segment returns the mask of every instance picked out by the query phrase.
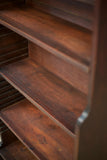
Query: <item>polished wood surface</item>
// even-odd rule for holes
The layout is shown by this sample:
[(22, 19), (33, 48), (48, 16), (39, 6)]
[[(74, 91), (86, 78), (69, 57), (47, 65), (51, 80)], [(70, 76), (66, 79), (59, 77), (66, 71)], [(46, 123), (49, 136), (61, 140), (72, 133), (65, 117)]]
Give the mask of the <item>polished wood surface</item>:
[[(16, 157), (20, 160), (24, 155), (20, 149), (27, 145), (25, 156), (23, 159), (29, 158), (28, 151), (30, 155), (42, 160), (106, 160), (107, 154), (107, 145), (106, 141), (107, 137), (107, 126), (106, 128), (107, 114), (106, 109), (107, 103), (106, 99), (107, 91), (107, 59), (106, 48), (107, 36), (106, 32), (107, 24), (107, 2), (103, 0), (94, 1), (94, 0), (42, 0), (1, 0), (0, 3), (0, 117), (0, 150), (4, 151), (7, 148), (6, 152), (0, 155), (5, 158), (14, 160)], [(14, 141), (15, 134), (22, 143)], [(20, 152), (18, 156), (14, 150), (16, 149)]]
[(18, 91), (14, 88), (4, 79), (2, 79), (4, 78), (0, 76), (0, 110), (6, 107), (7, 107), (12, 104), (18, 101), (19, 101), (24, 98)]
[(44, 159), (48, 159), (53, 160), (57, 159), (59, 160), (68, 159), (72, 159), (73, 141), (72, 135), (71, 137), (51, 120), (40, 111), (34, 107), (31, 103), (26, 100), (22, 100), (22, 101), (9, 107), (8, 108), (1, 111), (0, 116), (0, 117), (4, 122), (16, 135), (31, 151), (43, 160)]
[(0, 66), (6, 65), (8, 64), (16, 61), (26, 57), (28, 56), (28, 47), (27, 40), (14, 32), (1, 25), (0, 26)]
[(71, 0), (53, 0), (55, 1), (51, 0), (26, 0), (28, 1), (27, 3), (31, 5), (37, 9), (39, 9), (46, 12), (61, 18), (65, 20), (79, 25), (89, 29), (92, 30), (93, 28), (93, 20), (94, 16), (93, 18), (94, 6), (94, 2), (92, 1), (84, 1), (86, 2), (73, 0), (69, 1)]
[(40, 47), (33, 43), (29, 42), (28, 44), (29, 52), (29, 56), (30, 58), (41, 66), (43, 67), (50, 72), (51, 72), (59, 77), (71, 85), (75, 88), (76, 88), (87, 95), (88, 93), (88, 85), (89, 77), (89, 73), (84, 71), (81, 67), (76, 66), (65, 60), (61, 59), (58, 57), (54, 55)]
[(32, 7), (26, 6), (14, 7), (6, 9), (0, 11), (0, 23), (1, 23), (30, 40), (47, 50), (54, 54), (70, 61), (76, 65), (78, 65), (87, 71), (87, 67), (90, 63), (91, 55), (91, 32), (85, 29), (79, 27), (55, 17), (45, 13), (38, 10), (33, 9)]
[(21, 141), (20, 143), (17, 139), (17, 141), (15, 141), (12, 143), (6, 146), (1, 149), (0, 148), (0, 153), (3, 159), (6, 160), (37, 160), (37, 158), (36, 158), (29, 152), (25, 146), (21, 144)]
[(96, 13), (96, 17), (94, 35), (93, 51), (92, 64), (91, 68), (92, 72), (90, 74), (89, 97), (88, 95), (88, 106), (86, 111), (82, 114), (86, 116), (81, 116), (81, 117), (78, 121), (78, 128), (79, 130), (77, 136), (77, 141), (79, 141), (77, 156), (78, 154), (77, 159), (81, 160), (85, 159), (89, 160), (91, 159), (95, 160), (100, 159), (106, 160), (107, 158), (107, 30), (106, 32), (107, 26), (107, 1), (103, 0), (98, 0), (97, 4)]
[(26, 59), (9, 65), (4, 67), (0, 69), (0, 71), (3, 77), (24, 95), (34, 104), (41, 110), (49, 116), (51, 116), (62, 124), (68, 129), (74, 132), (76, 120), (80, 116), (86, 105), (86, 95), (80, 92), (71, 86), (69, 85), (59, 78), (46, 70), (37, 64), (33, 62), (30, 58), (26, 58)]

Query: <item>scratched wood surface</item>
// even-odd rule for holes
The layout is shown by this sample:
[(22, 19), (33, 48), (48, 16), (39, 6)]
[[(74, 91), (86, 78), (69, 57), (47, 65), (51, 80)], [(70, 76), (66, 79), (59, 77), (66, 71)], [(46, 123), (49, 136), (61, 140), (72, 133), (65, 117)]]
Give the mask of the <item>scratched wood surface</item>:
[(19, 101), (24, 98), (18, 91), (14, 88), (2, 77), (1, 76), (0, 74), (0, 110), (4, 108), (9, 106), (10, 105), (18, 101)]
[(75, 88), (76, 88), (87, 95), (88, 93), (88, 87), (89, 77), (89, 73), (87, 70), (87, 72), (81, 69), (83, 68), (76, 66), (68, 61), (67, 61), (63, 59), (61, 61), (60, 57), (58, 57), (54, 55), (40, 47), (33, 43), (30, 42), (28, 43), (29, 47), (29, 57), (38, 64), (46, 69), (59, 77), (71, 85)]
[(94, 16), (93, 18), (94, 6), (94, 2), (92, 0), (90, 1), (85, 0), (87, 1), (82, 0), (84, 1), (72, 0), (53, 0), (55, 1), (51, 0), (27, 0), (27, 3), (31, 5), (37, 9), (39, 9), (43, 11), (56, 16), (61, 18), (65, 20), (79, 25), (89, 29), (92, 30), (93, 28), (93, 20)]
[(23, 58), (27, 57), (28, 53), (28, 47), (27, 40), (14, 32), (1, 25), (0, 26), (0, 66), (6, 65), (10, 63), (14, 62)]
[(37, 158), (33, 156), (30, 152), (21, 142), (17, 140), (18, 141), (15, 141), (10, 144), (6, 146), (1, 149), (0, 148), (0, 153), (3, 159), (6, 160), (37, 160)]
[(3, 121), (16, 135), (30, 150), (40, 158), (42, 159), (46, 159), (55, 160), (55, 159), (59, 160), (68, 159), (72, 159), (72, 155), (73, 147), (74, 140), (73, 140), (72, 136), (70, 136), (58, 126), (51, 120), (40, 111), (32, 105), (29, 101), (25, 100), (23, 100), (11, 106), (6, 109), (2, 110), (0, 114), (0, 117)]
[(14, 86), (24, 95), (34, 104), (41, 110), (47, 114), (48, 116), (52, 116), (52, 117), (63, 125), (68, 129), (74, 132), (76, 120), (79, 117), (86, 106), (87, 101), (86, 95), (80, 92), (59, 78), (53, 74), (49, 72), (37, 64), (33, 62), (30, 58), (26, 58), (26, 59), (9, 65), (4, 67), (0, 69), (1, 74), (5, 77), (7, 81), (8, 81)]
[(15, 6), (17, 7), (13, 7), (6, 9), (0, 11), (0, 23), (1, 23), (24, 36), (38, 45), (44, 48), (52, 53), (68, 60), (73, 59), (73, 63), (79, 64), (80, 62), (81, 67), (87, 69), (87, 65), (91, 64), (90, 63), (91, 53), (91, 32), (87, 30), (80, 27), (74, 25), (74, 24), (64, 21), (63, 20), (53, 16), (32, 8), (33, 7), (25, 6)]
[[(0, 78), (0, 103), (5, 108), (1, 112), (1, 117), (4, 122), (30, 150), (33, 154), (37, 155), (40, 159), (53, 160), (61, 160), (59, 159), (72, 160), (74, 155), (75, 160), (88, 159), (94, 160), (99, 158), (104, 160), (107, 156), (106, 149), (106, 135), (107, 130), (105, 126), (106, 118), (106, 96), (107, 90), (106, 61), (106, 41), (107, 37), (106, 32), (107, 25), (106, 21), (107, 17), (106, 10), (107, 2), (103, 0), (94, 1), (96, 0), (54, 0), (33, 0), (19, 1), (15, 0), (11, 1), (5, 1), (1, 0), (0, 9), (0, 36), (0, 42), (1, 46), (0, 53), (0, 70), (1, 74), (6, 80)], [(6, 108), (12, 100), (11, 97), (16, 100), (19, 92), (27, 98), (11, 106)], [(94, 9), (97, 7), (97, 14), (95, 15)], [(25, 58), (24, 52), (29, 57)], [(16, 55), (15, 59), (10, 59)], [(87, 110), (84, 111), (87, 105), (88, 104)], [(7, 59), (11, 62), (6, 63)], [(87, 120), (84, 116), (88, 116)], [(73, 151), (76, 147), (76, 152)]]

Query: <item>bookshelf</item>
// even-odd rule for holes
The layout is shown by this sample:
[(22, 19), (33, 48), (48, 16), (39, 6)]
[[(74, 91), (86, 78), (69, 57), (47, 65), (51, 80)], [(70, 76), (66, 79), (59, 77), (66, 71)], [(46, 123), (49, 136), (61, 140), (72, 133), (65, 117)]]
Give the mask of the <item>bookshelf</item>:
[[(107, 34), (106, 35), (107, 20), (106, 11), (107, 3), (103, 0), (93, 1), (95, 0), (72, 0), (74, 1), (57, 0), (53, 1), (49, 0), (9, 0), (3, 1), (1, 0), (0, 7), (0, 141), (1, 146), (0, 153), (1, 159), (12, 160), (19, 160), (23, 159), (34, 160), (80, 160), (87, 159), (95, 160), (99, 158), (105, 160), (107, 155), (105, 147), (106, 148), (107, 144), (105, 144), (107, 130), (104, 126), (107, 119), (106, 116), (106, 112), (107, 78), (107, 74), (106, 70), (107, 66), (106, 46)], [(10, 136), (10, 141), (8, 142), (7, 136)]]

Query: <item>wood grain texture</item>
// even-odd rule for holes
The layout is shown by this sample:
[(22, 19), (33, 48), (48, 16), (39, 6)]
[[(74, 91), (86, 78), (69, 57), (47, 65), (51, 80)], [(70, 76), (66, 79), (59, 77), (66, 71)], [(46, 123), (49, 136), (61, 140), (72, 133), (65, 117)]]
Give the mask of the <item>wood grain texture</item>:
[(86, 95), (80, 92), (59, 78), (53, 74), (49, 72), (37, 64), (33, 62), (30, 58), (26, 58), (25, 60), (11, 64), (0, 69), (0, 71), (3, 77), (8, 81), (15, 87), (33, 103), (41, 110), (47, 114), (49, 116), (51, 115), (54, 119), (58, 121), (58, 122), (63, 128), (62, 124), (66, 127), (73, 132), (74, 132), (76, 120), (79, 117), (86, 106)]
[(91, 53), (91, 33), (88, 31), (82, 28), (80, 28), (72, 24), (62, 20), (58, 18), (45, 13), (38, 10), (33, 9), (32, 7), (25, 6), (21, 7), (14, 7), (6, 9), (1, 10), (0, 13), (0, 23), (1, 23), (30, 40), (49, 51), (50, 52), (61, 58), (65, 59), (78, 66), (81, 67), (87, 71), (88, 70), (87, 68), (90, 63)]
[(86, 94), (88, 94), (88, 87), (89, 73), (88, 73), (84, 71), (80, 68), (70, 63), (65, 60), (63, 60), (47, 51), (38, 46), (33, 43), (29, 42), (29, 57), (37, 63), (49, 71), (53, 73), (71, 85), (78, 89), (82, 92)]
[(14, 142), (0, 149), (0, 153), (3, 159), (8, 160), (36, 160), (38, 159), (34, 157), (26, 147), (17, 140), (17, 141)]
[(0, 74), (0, 110), (14, 103), (23, 99), (24, 97), (14, 88), (4, 79), (3, 80), (3, 76), (2, 78)]
[(74, 139), (65, 132), (52, 121), (40, 111), (33, 106), (30, 102), (26, 100), (22, 100), (22, 101), (1, 111), (0, 116), (1, 118), (6, 124), (16, 135), (31, 151), (41, 159), (44, 160), (56, 160), (54, 159), (61, 160), (72, 160), (72, 155)]
[[(89, 112), (89, 115), (81, 125), (81, 121), (77, 121), (79, 122), (78, 127), (78, 134), (77, 141), (79, 141), (79, 144), (77, 154), (77, 158), (80, 160), (86, 159), (88, 160), (92, 160), (101, 159), (106, 160), (107, 158), (107, 107), (107, 30), (107, 1), (103, 0), (98, 0), (96, 3), (96, 17), (94, 34), (93, 51), (92, 64), (91, 69), (92, 71), (90, 77), (90, 86), (89, 84), (90, 91), (89, 89), (88, 105), (87, 110), (83, 115), (87, 115)], [(83, 116), (82, 117), (83, 121), (85, 117)]]
[(28, 56), (28, 47), (27, 40), (14, 32), (1, 25), (0, 28), (0, 66), (2, 66), (16, 61), (26, 57)]
[(84, 3), (79, 1), (73, 0), (53, 0), (55, 1), (51, 0), (27, 0), (27, 3), (38, 9), (39, 7), (39, 9), (48, 13), (56, 16), (61, 18), (65, 20), (79, 25), (92, 30), (93, 28), (93, 18), (94, 18), (93, 16), (94, 8), (92, 3), (86, 3), (86, 2)]

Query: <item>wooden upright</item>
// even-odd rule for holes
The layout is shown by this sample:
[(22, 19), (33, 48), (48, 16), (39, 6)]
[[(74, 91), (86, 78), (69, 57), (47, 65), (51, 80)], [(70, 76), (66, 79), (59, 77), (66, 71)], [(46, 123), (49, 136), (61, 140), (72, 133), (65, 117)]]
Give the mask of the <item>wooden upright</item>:
[(107, 160), (107, 53), (107, 2), (103, 0), (41, 0), (0, 0), (0, 160)]

